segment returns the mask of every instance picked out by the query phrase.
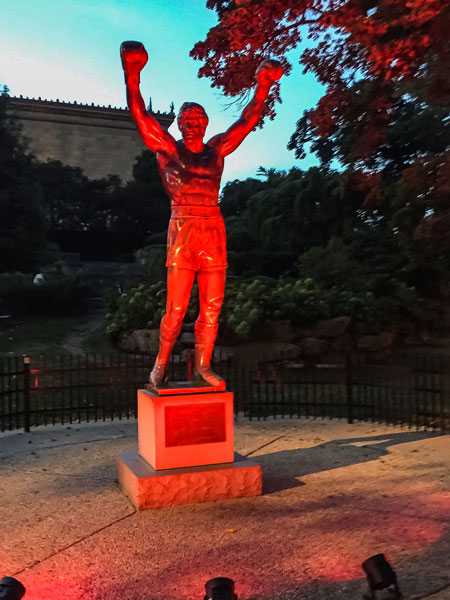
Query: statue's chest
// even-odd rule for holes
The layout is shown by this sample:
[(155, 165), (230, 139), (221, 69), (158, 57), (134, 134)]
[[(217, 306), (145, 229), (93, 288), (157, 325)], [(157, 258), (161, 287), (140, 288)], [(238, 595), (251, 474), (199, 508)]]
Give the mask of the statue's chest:
[(182, 185), (189, 185), (190, 182), (201, 180), (215, 180), (220, 177), (223, 169), (223, 161), (220, 161), (216, 152), (212, 149), (206, 146), (204, 151), (200, 153), (192, 153), (181, 147), (178, 148), (178, 156), (167, 159), (163, 157), (158, 161), (162, 177), (167, 185), (172, 188)]

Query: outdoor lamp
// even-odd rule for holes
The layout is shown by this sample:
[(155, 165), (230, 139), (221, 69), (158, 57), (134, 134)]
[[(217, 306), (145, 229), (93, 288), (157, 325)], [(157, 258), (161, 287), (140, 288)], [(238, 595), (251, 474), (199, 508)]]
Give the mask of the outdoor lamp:
[(384, 554), (378, 554), (369, 558), (362, 563), (362, 568), (366, 574), (370, 592), (370, 594), (363, 597), (370, 599), (376, 599), (376, 593), (374, 592), (388, 588), (392, 588), (391, 593), (393, 598), (398, 599), (403, 598), (398, 586), (396, 574), (389, 563), (387, 561)]
[(3, 577), (0, 581), (0, 600), (20, 600), (24, 595), (26, 590), (24, 586), (16, 579), (12, 577)]
[(234, 590), (234, 580), (224, 577), (217, 577), (207, 581), (205, 585), (205, 593), (204, 600), (239, 600)]

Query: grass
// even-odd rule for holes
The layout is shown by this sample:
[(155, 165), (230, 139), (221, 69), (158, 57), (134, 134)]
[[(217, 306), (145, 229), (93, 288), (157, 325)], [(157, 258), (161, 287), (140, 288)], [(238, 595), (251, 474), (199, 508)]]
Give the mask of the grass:
[(117, 348), (113, 344), (109, 336), (105, 333), (105, 329), (103, 323), (89, 332), (81, 341), (81, 347), (84, 352), (91, 352), (101, 354), (109, 354), (117, 351)]
[(1, 326), (0, 345), (0, 356), (28, 354), (35, 354), (56, 352), (60, 352), (63, 341), (70, 331), (86, 317), (25, 317), (15, 318), (9, 320)]
[[(61, 316), (23, 317), (10, 319), (0, 322), (0, 357), (25, 354), (34, 355), (45, 354), (49, 355), (65, 353), (84, 352), (108, 353), (116, 351), (105, 332), (100, 318), (93, 328), (89, 315), (78, 315), (76, 316)], [(68, 346), (64, 347), (67, 340)]]

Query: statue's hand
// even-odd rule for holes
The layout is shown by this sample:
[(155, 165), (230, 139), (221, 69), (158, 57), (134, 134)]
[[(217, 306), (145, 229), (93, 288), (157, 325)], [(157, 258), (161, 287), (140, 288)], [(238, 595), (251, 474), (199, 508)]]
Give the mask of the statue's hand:
[(124, 41), (120, 47), (120, 53), (123, 67), (125, 74), (138, 73), (143, 69), (148, 60), (148, 55), (146, 50), (142, 43), (137, 41)]
[(280, 62), (275, 60), (264, 60), (259, 66), (256, 72), (256, 79), (259, 84), (272, 85), (274, 82), (279, 80), (283, 74), (283, 68)]

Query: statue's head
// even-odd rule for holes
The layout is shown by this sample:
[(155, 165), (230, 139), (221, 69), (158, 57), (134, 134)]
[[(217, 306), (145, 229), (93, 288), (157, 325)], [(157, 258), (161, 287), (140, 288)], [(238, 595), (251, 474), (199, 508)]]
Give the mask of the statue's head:
[(178, 114), (177, 121), (178, 126), (182, 134), (183, 139), (200, 139), (202, 140), (205, 134), (209, 119), (204, 109), (200, 104), (193, 102), (185, 102), (181, 107)]

